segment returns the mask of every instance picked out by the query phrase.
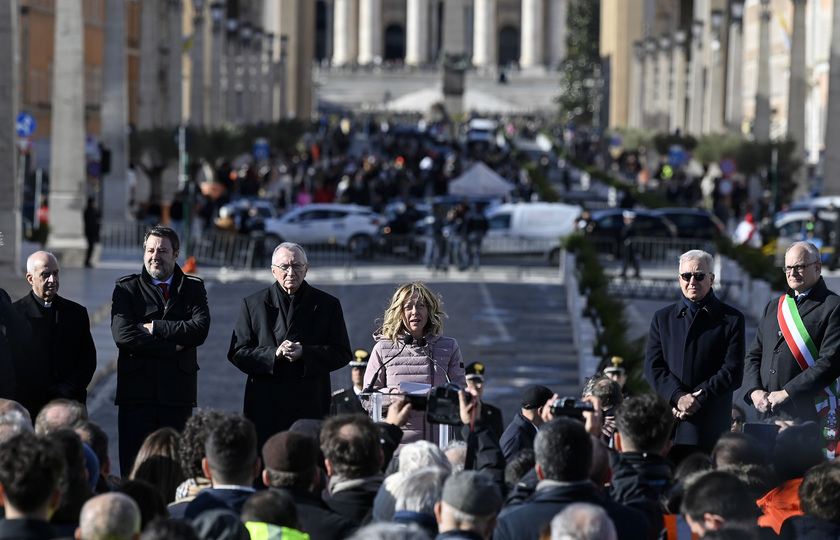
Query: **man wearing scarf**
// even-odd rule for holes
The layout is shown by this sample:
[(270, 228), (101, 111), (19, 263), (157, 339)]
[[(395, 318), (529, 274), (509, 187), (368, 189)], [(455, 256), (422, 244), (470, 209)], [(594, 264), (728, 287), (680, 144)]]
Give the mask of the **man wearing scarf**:
[(743, 372), (745, 348), (745, 319), (741, 312), (719, 300), (712, 289), (714, 280), (712, 255), (700, 250), (691, 250), (681, 255), (678, 277), (683, 295), (681, 300), (656, 312), (651, 323), (645, 363), (645, 376), (652, 388), (671, 404), (673, 414), (678, 420), (671, 437), (673, 446), (669, 455), (675, 462), (697, 450), (709, 453), (721, 434), (729, 429), (733, 391), (740, 386)]

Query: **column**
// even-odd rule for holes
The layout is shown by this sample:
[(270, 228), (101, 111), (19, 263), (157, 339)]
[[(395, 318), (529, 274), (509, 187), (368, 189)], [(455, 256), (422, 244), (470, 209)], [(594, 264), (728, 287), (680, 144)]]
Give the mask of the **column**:
[(643, 124), (645, 129), (656, 129), (656, 116), (657, 112), (656, 101), (656, 41), (652, 38), (648, 38), (645, 43), (645, 74), (644, 93), (643, 116)]
[(224, 4), (214, 2), (211, 6), (211, 12), (213, 20), (210, 66), (211, 70), (210, 81), (210, 125), (214, 127), (219, 125), (223, 119), (223, 111), (222, 72), (221, 68), (223, 55), (222, 54), (225, 35), (224, 28), (224, 13), (223, 8)]
[(240, 70), (237, 101), (237, 122), (243, 124), (249, 124), (251, 119), (250, 115), (252, 104), (251, 95), (252, 75), (251, 70), (253, 53), (251, 41), (253, 34), (253, 30), (249, 22), (242, 22), (240, 26), (239, 36), (240, 42), (240, 52), (239, 56)]
[(103, 145), (111, 151), (111, 171), (101, 179), (103, 192), (102, 217), (107, 221), (121, 221), (130, 217), (128, 210), (128, 194), (126, 188), (126, 174), (128, 167), (128, 142), (127, 138), (128, 116), (128, 93), (126, 55), (125, 9), (124, 0), (106, 0), (105, 42), (103, 64), (103, 95), (101, 121), (101, 137)]
[(548, 56), (549, 68), (552, 70), (557, 70), (561, 62), (565, 59), (567, 52), (566, 45), (567, 23), (567, 16), (568, 0), (548, 0), (548, 16), (550, 33), (548, 42), (549, 46)]
[(147, 130), (159, 125), (160, 95), (158, 87), (159, 42), (158, 29), (158, 0), (144, 0), (141, 5), (141, 20), (138, 92), (137, 128), (141, 130)]
[(58, 256), (63, 266), (82, 266), (86, 245), (81, 226), (81, 217), (87, 194), (85, 138), (84, 55), (82, 0), (64, 0), (55, 4), (55, 41), (54, 46), (52, 121), (49, 206), (50, 212), (50, 232), (47, 245), (48, 249), (60, 251), (64, 257)]
[(357, 60), (358, 46), (357, 5), (355, 0), (335, 0), (334, 5), (333, 23), (334, 33), (334, 41), (333, 64), (338, 65), (354, 64)]
[(658, 99), (657, 130), (664, 133), (668, 131), (670, 124), (669, 118), (670, 114), (670, 100), (671, 52), (671, 40), (669, 36), (665, 35), (660, 37), (659, 41), (658, 92)]
[[(0, 166), (5, 173), (0, 179), (0, 188), (5, 195), (0, 198), (0, 229), (5, 246), (0, 251), (0, 268), (20, 274), (21, 248), (21, 202), (22, 184), (18, 179), (17, 163), (18, 153), (16, 144), (17, 138), (13, 119), (17, 117), (19, 104), (18, 87), (20, 69), (19, 46), (19, 18), (20, 8), (18, 0), (0, 2), (0, 49), (8, 51), (0, 56), (0, 71), (2, 78), (0, 85), (0, 118), (4, 119), (0, 132)], [(11, 272), (7, 272), (5, 276), (12, 276)]]
[(381, 19), (382, 5), (381, 0), (359, 0), (359, 49), (358, 62), (363, 65), (374, 63), (377, 58), (381, 60), (383, 52), (382, 47), (382, 41), (383, 31)]
[(743, 23), (743, 11), (744, 7), (743, 0), (732, 2), (730, 14), (729, 51), (727, 65), (727, 88), (726, 111), (726, 123), (731, 134), (738, 134), (742, 133), (743, 109), (742, 71)]
[(520, 64), (521, 68), (543, 66), (543, 25), (544, 21), (543, 16), (543, 0), (522, 0), (521, 15), (521, 49)]
[(633, 42), (633, 62), (631, 70), (631, 83), (630, 94), (629, 117), (629, 128), (643, 130), (643, 115), (644, 85), (645, 47), (644, 42), (640, 41)]
[(196, 11), (193, 21), (193, 43), (191, 51), (190, 108), (189, 124), (193, 126), (201, 127), (205, 125), (205, 86), (204, 51), (204, 13), (201, 11)]
[(688, 122), (688, 131), (693, 135), (698, 136), (702, 134), (703, 112), (704, 78), (703, 43), (702, 35), (703, 37), (704, 24), (702, 20), (695, 20), (692, 24), (692, 39), (690, 99), (690, 106)]
[(723, 131), (724, 109), (725, 76), (722, 47), (722, 36), (721, 31), (724, 13), (719, 9), (713, 9), (710, 13), (711, 30), (710, 53), (710, 64), (708, 72), (706, 99), (706, 113), (704, 125), (704, 133), (719, 133)]
[(167, 89), (167, 126), (179, 126), (183, 119), (182, 93), (183, 89), (182, 66), (183, 44), (182, 15), (182, 0), (168, 0), (169, 4), (168, 22)]
[(445, 0), (443, 4), (444, 13), (443, 18), (443, 38), (442, 49), (444, 53), (455, 54), (464, 54), (466, 51), (466, 45), (465, 36), (466, 30), (464, 10), (465, 11), (464, 0)]
[(673, 79), (672, 98), (670, 102), (671, 108), (669, 128), (670, 133), (674, 133), (678, 130), (684, 133), (686, 126), (686, 96), (685, 92), (686, 86), (686, 53), (685, 49), (687, 36), (685, 30), (679, 29), (675, 34), (675, 41), (673, 51)]
[(796, 142), (796, 149), (793, 154), (804, 164), (794, 174), (794, 180), (796, 187), (794, 193), (794, 201), (808, 193), (808, 182), (806, 169), (804, 165), (806, 160), (805, 143), (805, 104), (808, 87), (806, 78), (805, 35), (806, 30), (805, 15), (806, 0), (793, 0), (794, 9), (792, 34), (791, 38), (789, 92), (787, 119), (787, 138)]
[(496, 24), (496, 0), (475, 0), (474, 7), (474, 43), (473, 47), (474, 51), (472, 61), (475, 66), (484, 67), (493, 67), (496, 63), (496, 51), (497, 47), (496, 42), (497, 29)]
[(237, 107), (237, 86), (239, 83), (239, 77), (237, 72), (238, 40), (238, 30), (239, 20), (232, 18), (227, 20), (227, 38), (226, 42), (225, 77), (226, 82), (225, 89), (225, 118), (228, 123), (235, 124), (238, 116)]
[(428, 60), (427, 54), (428, 48), (428, 36), (427, 32), (428, 26), (429, 0), (407, 0), (406, 56), (405, 61), (407, 65), (420, 65), (425, 64)]
[(758, 143), (769, 142), (771, 121), (770, 96), (770, 20), (772, 16), (769, 7), (769, 0), (762, 0), (762, 5), (760, 17), (758, 66), (757, 73), (757, 89), (755, 99), (754, 137)]

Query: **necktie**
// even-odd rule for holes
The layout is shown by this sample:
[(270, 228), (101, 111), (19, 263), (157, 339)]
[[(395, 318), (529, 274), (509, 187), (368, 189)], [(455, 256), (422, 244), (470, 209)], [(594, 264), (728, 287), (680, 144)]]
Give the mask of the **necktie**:
[(163, 294), (164, 300), (167, 301), (169, 300), (169, 296), (168, 285), (167, 283), (159, 283), (158, 285), (161, 289)]
[(796, 302), (797, 306), (801, 305), (805, 298), (806, 298), (806, 294), (801, 294), (796, 297)]

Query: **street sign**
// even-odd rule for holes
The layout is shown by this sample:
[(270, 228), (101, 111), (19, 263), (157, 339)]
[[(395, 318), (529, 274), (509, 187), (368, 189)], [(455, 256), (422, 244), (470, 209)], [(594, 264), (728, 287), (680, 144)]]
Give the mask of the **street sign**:
[(16, 132), (19, 137), (28, 137), (32, 135), (36, 128), (36, 120), (31, 114), (24, 112), (18, 114), (16, 121)]
[(254, 157), (256, 161), (265, 161), (269, 160), (270, 156), (269, 141), (264, 138), (257, 138), (254, 142), (253, 151)]
[(729, 177), (733, 175), (737, 170), (735, 161), (731, 157), (726, 157), (721, 160), (719, 164), (722, 173), (725, 177)]
[(32, 144), (32, 139), (28, 137), (20, 137), (18, 140), (18, 147), (21, 154), (28, 154), (31, 148)]

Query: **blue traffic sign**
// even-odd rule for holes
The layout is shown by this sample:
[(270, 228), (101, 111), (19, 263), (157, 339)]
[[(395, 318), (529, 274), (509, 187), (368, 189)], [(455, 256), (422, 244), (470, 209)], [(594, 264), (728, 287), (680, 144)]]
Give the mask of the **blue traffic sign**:
[(264, 138), (257, 138), (254, 142), (253, 152), (255, 160), (260, 161), (266, 161), (270, 159), (270, 154), (269, 141)]
[(16, 129), (18, 137), (28, 137), (32, 135), (36, 128), (36, 120), (31, 114), (23, 112), (17, 116), (16, 125)]

